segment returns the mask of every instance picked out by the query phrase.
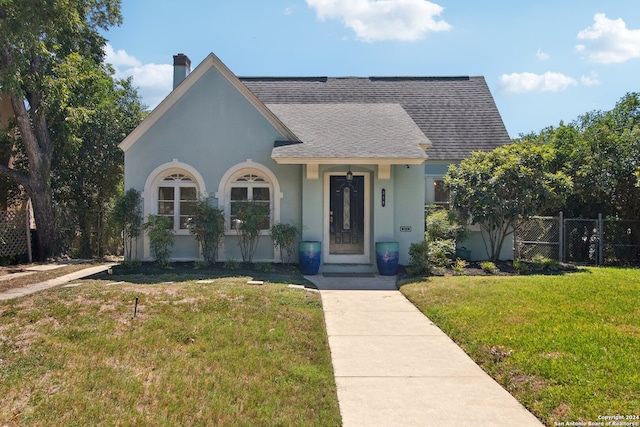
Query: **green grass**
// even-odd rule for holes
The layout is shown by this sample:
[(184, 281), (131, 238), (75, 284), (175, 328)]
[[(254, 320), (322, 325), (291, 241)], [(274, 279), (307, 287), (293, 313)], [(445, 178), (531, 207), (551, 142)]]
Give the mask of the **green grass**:
[(483, 368), (547, 425), (570, 421), (597, 421), (600, 415), (640, 415), (640, 269), (588, 268), (574, 273), (554, 276), (470, 277), (432, 277), (423, 282), (404, 285), (400, 290), (433, 321), (460, 345)]
[[(341, 423), (331, 362), (319, 294), (271, 283), (263, 286), (246, 286), (247, 277), (213, 279), (213, 284), (193, 281), (174, 281), (177, 277), (154, 276), (151, 284), (144, 284), (140, 275), (134, 275), (137, 283), (117, 283), (127, 278), (103, 275), (103, 280), (82, 280), (79, 287), (51, 289), (32, 296), (0, 303), (0, 408), (0, 425), (247, 425), (337, 425)], [(137, 316), (133, 317), (136, 297), (138, 301)]]

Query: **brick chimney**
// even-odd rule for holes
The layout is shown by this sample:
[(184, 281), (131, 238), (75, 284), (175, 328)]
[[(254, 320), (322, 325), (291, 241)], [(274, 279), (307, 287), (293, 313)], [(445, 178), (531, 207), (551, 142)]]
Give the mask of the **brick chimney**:
[(174, 91), (178, 85), (187, 77), (191, 70), (191, 62), (189, 58), (183, 53), (178, 54), (173, 56), (174, 62), (173, 87)]

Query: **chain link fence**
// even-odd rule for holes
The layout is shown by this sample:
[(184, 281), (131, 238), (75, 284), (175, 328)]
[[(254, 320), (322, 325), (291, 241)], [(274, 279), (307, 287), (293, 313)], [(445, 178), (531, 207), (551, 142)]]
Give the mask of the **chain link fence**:
[(601, 215), (596, 219), (570, 218), (566, 219), (561, 215), (557, 217), (533, 217), (520, 222), (515, 238), (515, 257), (520, 260), (530, 260), (537, 255), (565, 262), (592, 265), (640, 265), (640, 220), (603, 219)]

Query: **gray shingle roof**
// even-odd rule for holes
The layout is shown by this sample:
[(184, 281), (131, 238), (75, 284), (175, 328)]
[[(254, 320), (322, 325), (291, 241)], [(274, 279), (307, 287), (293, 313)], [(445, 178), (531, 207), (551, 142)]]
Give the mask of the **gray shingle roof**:
[(427, 157), (421, 145), (431, 145), (431, 143), (399, 104), (325, 104), (267, 104), (268, 108), (275, 113), (282, 122), (301, 139), (304, 143), (275, 147), (272, 154), (274, 158), (347, 158), (426, 159)]
[(488, 150), (511, 142), (491, 94), (483, 77), (409, 77), (333, 78), (319, 77), (299, 78), (277, 77), (246, 77), (240, 79), (264, 104), (400, 104), (433, 145), (427, 151), (429, 158), (439, 160), (458, 160), (469, 156), (471, 151)]

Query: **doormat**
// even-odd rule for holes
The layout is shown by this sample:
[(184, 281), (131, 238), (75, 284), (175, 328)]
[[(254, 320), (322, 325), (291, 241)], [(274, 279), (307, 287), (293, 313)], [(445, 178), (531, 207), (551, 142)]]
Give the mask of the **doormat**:
[(323, 273), (323, 276), (329, 278), (374, 278), (375, 276), (374, 274), (370, 273)]

